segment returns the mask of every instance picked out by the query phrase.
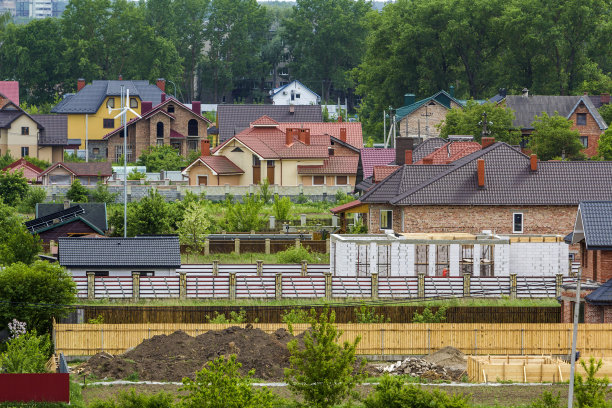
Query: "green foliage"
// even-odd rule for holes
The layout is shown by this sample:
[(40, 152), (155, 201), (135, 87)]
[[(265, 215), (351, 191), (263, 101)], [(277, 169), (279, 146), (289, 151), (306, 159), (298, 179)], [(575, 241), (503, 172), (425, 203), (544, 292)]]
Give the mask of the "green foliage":
[(421, 388), (420, 385), (406, 384), (402, 378), (395, 376), (384, 375), (376, 386), (374, 392), (370, 393), (363, 402), (366, 408), (469, 408), (469, 398), (459, 394), (450, 395), (443, 391), (437, 390), (428, 391)]
[(104, 184), (100, 179), (96, 184), (96, 188), (91, 192), (91, 201), (93, 202), (110, 204), (114, 203), (119, 194), (120, 193), (111, 193), (109, 190), (108, 185)]
[(90, 324), (104, 324), (104, 319), (103, 315), (99, 315), (95, 318), (93, 318), (89, 319), (87, 323)]
[[(285, 378), (291, 392), (301, 396), (307, 405), (313, 407), (331, 407), (342, 402), (347, 398), (355, 398), (354, 387), (366, 378), (363, 369), (366, 360), (362, 360), (360, 368), (356, 370), (356, 348), (361, 338), (357, 337), (353, 343), (345, 341), (341, 346), (338, 342), (342, 333), (335, 325), (335, 313), (326, 309), (317, 317), (317, 312), (311, 309), (309, 319), (312, 328), (305, 332), (303, 339), (305, 346), (301, 347), (296, 339), (289, 342), (288, 347), (291, 354), (290, 361), (290, 368), (285, 369)], [(288, 331), (293, 332), (291, 324)]]
[(209, 232), (212, 223), (204, 205), (192, 201), (186, 209), (183, 216), (183, 220), (178, 223), (178, 230), (180, 243), (187, 246), (190, 252), (198, 253), (202, 250), (206, 236)]
[(608, 126), (612, 126), (612, 104), (607, 103), (609, 104), (602, 105), (598, 110), (600, 114)]
[(368, 232), (368, 227), (360, 218), (359, 220), (349, 227), (348, 233), (351, 234), (367, 234)]
[(64, 162), (85, 162), (85, 160), (78, 157), (76, 154), (65, 151), (64, 152)]
[(612, 160), (612, 127), (606, 130), (600, 137), (598, 141), (598, 157), (602, 159), (607, 161)]
[(284, 312), (281, 316), (281, 322), (287, 324), (295, 324), (308, 323), (309, 321), (310, 314), (307, 309), (301, 308), (293, 308), (289, 310)]
[(140, 172), (135, 169), (133, 169), (128, 175), (127, 180), (138, 180), (145, 179), (146, 177), (146, 173)]
[(117, 398), (115, 398), (104, 400), (96, 400), (89, 404), (88, 408), (174, 408), (174, 398), (172, 394), (163, 392), (154, 394), (146, 393), (136, 393), (134, 389), (132, 389), (128, 392), (124, 391), (120, 392)]
[(24, 159), (30, 163), (44, 170), (50, 166), (50, 163), (47, 161), (39, 159), (35, 157), (25, 156)]
[(37, 258), (38, 254), (42, 252), (42, 245), (39, 236), (31, 234), (25, 227), (25, 225), (21, 224), (18, 227), (6, 232), (4, 240), (0, 242), (0, 264), (9, 265), (19, 262), (23, 263), (27, 265), (32, 264)]
[(0, 156), (0, 169), (2, 169), (11, 164), (15, 161), (8, 151), (4, 155)]
[(176, 149), (168, 145), (164, 145), (162, 146), (151, 146), (142, 152), (141, 156), (138, 158), (137, 165), (146, 167), (147, 172), (160, 172), (161, 170), (170, 171), (182, 170), (180, 169), (185, 166), (185, 160)]
[(530, 408), (562, 408), (561, 399), (559, 392), (556, 396), (551, 393), (553, 392), (544, 391), (541, 396), (537, 398), (530, 404)]
[(0, 327), (5, 325), (14, 318), (26, 322), (29, 328), (35, 330), (39, 333), (50, 333), (52, 316), (58, 319), (66, 315), (70, 311), (64, 306), (76, 302), (76, 287), (71, 275), (57, 263), (52, 264), (44, 261), (37, 261), (29, 266), (18, 262), (0, 270), (0, 299), (4, 299), (0, 304)]
[(225, 314), (221, 314), (216, 311), (213, 317), (207, 315), (205, 318), (208, 323), (215, 324), (241, 324), (247, 322), (247, 317), (245, 309), (240, 309), (240, 312), (230, 311), (228, 319)]
[(23, 212), (34, 213), (37, 204), (44, 202), (46, 198), (47, 193), (45, 189), (41, 187), (30, 186), (27, 193), (22, 201), (19, 206), (20, 211)]
[(186, 391), (188, 395), (181, 395), (181, 406), (185, 408), (266, 408), (274, 406), (275, 396), (265, 387), (258, 389), (251, 386), (254, 370), (251, 370), (244, 378), (240, 373), (241, 364), (236, 361), (236, 356), (232, 355), (227, 359), (222, 356), (215, 360), (207, 363), (202, 370), (196, 373), (195, 381), (189, 378), (183, 378), (183, 385), (179, 390)]
[(272, 193), (270, 190), (270, 186), (269, 182), (267, 178), (266, 177), (260, 185), (259, 191), (259, 195), (261, 199), (265, 205), (269, 204), (270, 201), (272, 197)]
[(67, 198), (73, 202), (80, 203), (84, 203), (88, 201), (88, 196), (89, 190), (81, 184), (81, 182), (76, 178), (72, 183), (66, 194), (66, 198)]
[(543, 111), (542, 116), (536, 116), (536, 120), (533, 124), (534, 129), (528, 147), (537, 155), (540, 160), (550, 160), (556, 157), (560, 157), (564, 154), (566, 158), (575, 159), (582, 159), (585, 157), (581, 152), (583, 146), (579, 139), (579, 132), (576, 130), (572, 130), (573, 122), (557, 114), (550, 116)]
[(296, 200), (296, 203), (300, 204), (304, 204), (308, 202), (309, 200), (307, 196), (302, 193), (301, 191)]
[(291, 210), (293, 205), (289, 197), (285, 196), (280, 198), (278, 195), (274, 195), (274, 201), (272, 207), (274, 215), (277, 221), (285, 221), (290, 219), (291, 214)]
[(45, 365), (48, 360), (51, 353), (51, 346), (48, 335), (38, 336), (35, 330), (9, 340), (6, 351), (0, 355), (0, 372), (15, 373), (42, 373), (46, 372)]
[(413, 318), (412, 323), (443, 323), (446, 319), (446, 313), (447, 307), (442, 306), (433, 314), (429, 307), (425, 307), (422, 314), (415, 312)]
[(312, 255), (307, 249), (302, 246), (298, 247), (300, 248), (292, 247), (287, 249), (283, 251), (277, 253), (277, 259), (278, 263), (290, 264), (293, 263), (299, 263), (303, 260), (307, 261), (308, 263), (312, 263), (314, 260)]
[(350, 202), (354, 200), (354, 197), (341, 190), (337, 190), (335, 194), (335, 200), (337, 205), (341, 205)]
[(227, 212), (226, 211), (225, 221), (228, 231), (235, 232), (248, 232), (253, 230), (258, 231), (265, 225), (266, 219), (260, 215), (263, 205), (256, 195), (244, 195), (242, 204), (239, 202), (231, 203), (226, 200)]
[(576, 373), (575, 380), (574, 389), (577, 408), (605, 408), (608, 406), (606, 402), (606, 397), (612, 390), (608, 389), (609, 381), (608, 377), (600, 378), (596, 378), (597, 373), (603, 364), (602, 360), (596, 360), (592, 357), (589, 357), (588, 366), (585, 360), (580, 360), (580, 364), (586, 373), (586, 379)]
[(26, 196), (29, 188), (27, 180), (23, 175), (23, 171), (18, 171), (13, 173), (2, 171), (0, 171), (0, 198), (7, 204), (11, 206), (15, 205)]
[(356, 323), (389, 323), (390, 319), (381, 314), (376, 314), (374, 307), (368, 306), (362, 303), (360, 307), (354, 309), (355, 314), (356, 318)]
[(144, 197), (138, 204), (130, 220), (128, 218), (128, 232), (129, 236), (142, 235), (162, 234), (170, 232), (170, 206), (165, 200), (163, 196), (155, 189), (149, 189), (149, 195)]

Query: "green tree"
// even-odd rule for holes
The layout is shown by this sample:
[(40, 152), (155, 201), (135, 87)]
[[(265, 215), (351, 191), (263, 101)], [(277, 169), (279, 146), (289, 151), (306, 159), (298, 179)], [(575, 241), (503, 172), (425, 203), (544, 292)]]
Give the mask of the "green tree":
[(23, 171), (18, 171), (13, 173), (6, 171), (0, 171), (0, 198), (7, 204), (11, 206), (15, 205), (25, 197), (29, 189), (27, 180), (23, 175)]
[(211, 226), (211, 222), (204, 206), (198, 203), (191, 203), (184, 212), (183, 220), (179, 222), (178, 229), (180, 243), (187, 246), (192, 253), (200, 253), (203, 247), (205, 239)]
[(10, 156), (10, 152), (6, 152), (4, 155), (0, 156), (0, 169), (2, 169), (11, 164), (15, 161), (11, 155)]
[(440, 137), (446, 138), (450, 135), (472, 135), (476, 141), (480, 141), (482, 134), (482, 127), (479, 123), (483, 122), (483, 112), (487, 114), (488, 128), (491, 137), (495, 137), (496, 141), (502, 141), (511, 144), (518, 144), (520, 141), (520, 133), (513, 129), (514, 114), (503, 106), (491, 103), (479, 104), (473, 100), (469, 100), (464, 109), (458, 108), (454, 108), (448, 111), (445, 118), (440, 127)]
[(72, 183), (66, 194), (66, 198), (67, 198), (73, 202), (80, 203), (84, 203), (88, 201), (88, 196), (89, 190), (81, 184), (80, 179), (75, 179)]
[(265, 218), (260, 215), (263, 205), (263, 204), (256, 195), (244, 195), (242, 203), (238, 202), (232, 203), (226, 200), (226, 206), (227, 210), (225, 220), (228, 230), (234, 232), (248, 232), (253, 230), (258, 231), (265, 225)]
[(162, 170), (169, 171), (174, 171), (181, 170), (181, 168), (185, 166), (185, 161), (178, 151), (172, 147), (167, 145), (161, 146), (151, 146), (144, 151), (138, 159), (137, 164), (141, 166), (146, 166), (147, 172), (158, 172)]
[(42, 246), (41, 241), (38, 235), (30, 233), (23, 224), (21, 224), (6, 234), (4, 239), (0, 244), (0, 264), (9, 265), (19, 262), (29, 265), (34, 262), (42, 251)]
[(537, 116), (533, 124), (534, 129), (528, 147), (538, 156), (540, 160), (548, 160), (565, 155), (565, 157), (572, 159), (581, 159), (585, 157), (581, 152), (583, 146), (579, 138), (579, 132), (571, 129), (573, 125), (572, 121), (561, 116), (556, 113), (552, 117), (543, 111), (542, 116)]
[[(326, 309), (317, 317), (317, 312), (311, 309), (309, 320), (312, 328), (305, 332), (303, 339), (305, 345), (301, 348), (296, 338), (288, 343), (288, 348), (291, 354), (290, 361), (290, 368), (285, 369), (285, 376), (289, 389), (295, 394), (300, 395), (308, 406), (317, 407), (331, 407), (342, 402), (348, 397), (355, 397), (352, 389), (366, 377), (363, 371), (365, 360), (361, 361), (361, 368), (355, 372), (356, 364), (356, 349), (361, 337), (350, 343), (345, 341), (342, 345), (337, 344), (342, 333), (335, 325), (335, 313)], [(289, 324), (289, 330), (293, 333), (293, 326)]]
[(183, 379), (183, 385), (179, 390), (186, 391), (188, 395), (181, 395), (181, 405), (186, 408), (266, 408), (274, 406), (275, 398), (274, 394), (265, 387), (258, 389), (252, 387), (252, 377), (255, 370), (251, 370), (244, 378), (240, 373), (241, 364), (236, 361), (236, 356), (232, 355), (227, 359), (222, 356), (213, 361), (208, 362), (201, 371), (197, 372), (194, 380), (187, 377)]
[(146, 173), (140, 172), (135, 169), (133, 169), (128, 175), (127, 179), (130, 180), (138, 180), (145, 179), (146, 177)]
[(46, 373), (46, 364), (51, 353), (51, 346), (48, 335), (37, 336), (36, 331), (30, 331), (8, 341), (7, 349), (4, 353), (0, 354), (0, 367), (7, 373)]
[(132, 236), (137, 235), (142, 235), (163, 234), (171, 232), (170, 227), (170, 219), (171, 217), (169, 204), (165, 200), (163, 196), (155, 189), (151, 189), (148, 196), (146, 196), (139, 202), (135, 211), (131, 213), (131, 217), (128, 217), (128, 235)]
[(272, 204), (274, 215), (278, 221), (282, 221), (289, 220), (290, 215), (291, 211), (293, 205), (289, 197), (286, 196), (281, 198), (277, 195), (275, 195), (273, 205)]
[(577, 408), (604, 408), (609, 406), (606, 402), (606, 397), (612, 390), (608, 390), (609, 380), (607, 377), (601, 378), (596, 378), (597, 373), (603, 365), (602, 360), (596, 360), (590, 356), (588, 366), (584, 359), (579, 362), (586, 374), (586, 379), (577, 373), (575, 376), (575, 381), (574, 388)]
[(25, 196), (20, 206), (20, 210), (25, 210), (22, 212), (28, 212), (32, 213), (35, 212), (36, 205), (43, 202), (46, 198), (47, 192), (44, 188), (40, 187), (32, 186), (34, 187), (29, 187), (28, 191)]
[(88, 408), (174, 408), (174, 397), (171, 393), (160, 392), (155, 394), (143, 393), (137, 393), (133, 388), (129, 392), (121, 391), (116, 399), (115, 398), (111, 398), (104, 400), (94, 400), (92, 403), (88, 404)]
[(52, 324), (52, 317), (58, 319), (66, 315), (70, 310), (65, 306), (76, 302), (76, 286), (70, 274), (57, 263), (49, 263), (45, 261), (37, 261), (29, 266), (22, 263), (16, 263), (0, 270), (0, 299), (4, 299), (0, 304), (0, 326), (4, 326), (13, 319), (26, 322), (28, 328), (42, 334), (50, 332)]
[(608, 128), (600, 137), (598, 143), (598, 157), (604, 160), (608, 161), (612, 160), (612, 128)]
[(608, 103), (608, 104), (603, 105), (599, 108), (599, 112), (602, 117), (608, 126), (612, 126), (612, 104)]
[(94, 202), (110, 204), (114, 203), (119, 193), (111, 193), (109, 190), (108, 185), (104, 184), (100, 179), (96, 184), (96, 188), (91, 192), (91, 201)]

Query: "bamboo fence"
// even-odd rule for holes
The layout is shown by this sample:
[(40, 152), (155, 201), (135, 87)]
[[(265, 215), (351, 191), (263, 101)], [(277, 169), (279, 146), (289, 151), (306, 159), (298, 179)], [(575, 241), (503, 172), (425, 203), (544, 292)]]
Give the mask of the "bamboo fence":
[[(336, 324), (343, 333), (340, 340), (353, 341), (357, 336), (361, 338), (356, 352), (361, 355), (417, 355), (428, 354), (447, 346), (452, 346), (469, 355), (566, 355), (570, 353), (572, 333), (572, 324), (416, 324), (389, 323), (385, 324)], [(54, 324), (54, 339), (56, 352), (71, 356), (80, 355), (92, 355), (102, 351), (114, 354), (118, 354), (138, 345), (143, 341), (157, 335), (168, 334), (181, 330), (192, 336), (196, 336), (210, 330), (220, 330), (233, 326), (245, 327), (247, 324)], [(585, 356), (612, 356), (612, 324), (580, 324), (578, 332), (578, 350)], [(269, 334), (281, 328), (287, 328), (286, 324), (251, 324), (255, 328), (260, 328)], [(294, 324), (294, 333), (298, 334), (309, 328), (308, 324)]]

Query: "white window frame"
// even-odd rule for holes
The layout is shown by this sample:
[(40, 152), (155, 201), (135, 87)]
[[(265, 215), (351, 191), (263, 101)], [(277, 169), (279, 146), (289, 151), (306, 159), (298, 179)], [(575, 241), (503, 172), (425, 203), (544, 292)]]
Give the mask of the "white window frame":
[(314, 178), (317, 177), (321, 177), (321, 175), (316, 175), (311, 176), (311, 185), (314, 186), (323, 186), (327, 185), (327, 181), (326, 176), (323, 175), (322, 177), (324, 178), (323, 184), (315, 184), (314, 182)]
[[(512, 224), (513, 234), (522, 234), (524, 231), (524, 213), (520, 212), (514, 212), (512, 216)], [(516, 215), (520, 215), (521, 217), (521, 222), (520, 227), (521, 225), (520, 231), (517, 230), (515, 221), (515, 217)]]
[[(197, 184), (198, 186), (203, 185), (208, 186), (208, 175), (198, 175), (197, 178), (197, 183), (199, 184)], [(200, 178), (205, 178), (206, 180), (206, 184), (200, 184)]]
[[(336, 175), (335, 178), (335, 185), (338, 186), (345, 186), (350, 184), (349, 180), (349, 176), (347, 175), (340, 176)], [(338, 177), (346, 177), (346, 183), (344, 184), (338, 184)]]
[[(380, 210), (379, 221), (380, 230), (391, 229), (393, 229), (393, 210)], [(389, 222), (390, 226), (388, 229), (387, 226), (383, 227), (382, 217), (383, 213), (384, 212), (391, 213), (389, 214), (390, 224)]]

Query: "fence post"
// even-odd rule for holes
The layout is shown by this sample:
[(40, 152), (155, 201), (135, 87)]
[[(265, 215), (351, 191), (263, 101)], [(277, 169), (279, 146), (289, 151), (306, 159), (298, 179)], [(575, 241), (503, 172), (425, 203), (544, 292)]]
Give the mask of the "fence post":
[(256, 261), (257, 265), (257, 275), (260, 276), (262, 275), (263, 271), (263, 260), (258, 260)]
[(179, 277), (179, 298), (181, 299), (185, 299), (186, 297), (186, 272), (180, 272)]
[(470, 297), (471, 295), (471, 274), (467, 273), (463, 273), (463, 296), (466, 297)]
[(562, 287), (563, 279), (563, 274), (556, 274), (555, 285), (555, 296), (557, 297), (561, 296)]
[(332, 274), (328, 272), (326, 273), (325, 274), (325, 298), (329, 300), (332, 298)]
[(301, 276), (307, 276), (308, 268), (307, 262), (306, 260), (302, 260), (301, 263)]
[(140, 294), (140, 273), (138, 272), (132, 272), (132, 301), (136, 302), (139, 300)]
[(88, 300), (92, 300), (95, 299), (95, 272), (87, 272), (87, 294)]
[(300, 226), (304, 227), (305, 225), (306, 227), (306, 214), (301, 214), (300, 217)]
[(300, 240), (301, 239), (297, 238), (295, 240), (295, 248), (298, 249), (300, 248)]
[(271, 252), (271, 240), (268, 238), (266, 238), (265, 241), (265, 252), (266, 254), (270, 254)]
[(425, 274), (423, 273), (418, 273), (418, 277), (417, 296), (419, 298), (425, 298)]
[(371, 276), (371, 298), (374, 299), (378, 299), (378, 273), (372, 273)]
[(234, 252), (238, 255), (240, 254), (240, 239), (238, 238), (236, 238), (234, 242), (235, 246)]
[(326, 239), (326, 253), (330, 253), (330, 239), (328, 239), (330, 238)]
[(236, 300), (236, 272), (230, 272), (229, 277), (229, 292), (230, 300)]
[(278, 300), (282, 299), (282, 274), (280, 273), (276, 273), (275, 278), (275, 296), (276, 300)]
[(208, 256), (209, 254), (210, 256), (210, 241), (207, 237), (204, 242), (204, 255)]
[(511, 274), (510, 275), (510, 298), (512, 299), (516, 299), (517, 295), (517, 274), (515, 273)]
[(272, 232), (275, 228), (275, 216), (271, 215), (270, 217), (269, 215), (269, 228)]
[(213, 260), (212, 263), (212, 270), (213, 276), (217, 276), (218, 274), (218, 266), (219, 260)]

